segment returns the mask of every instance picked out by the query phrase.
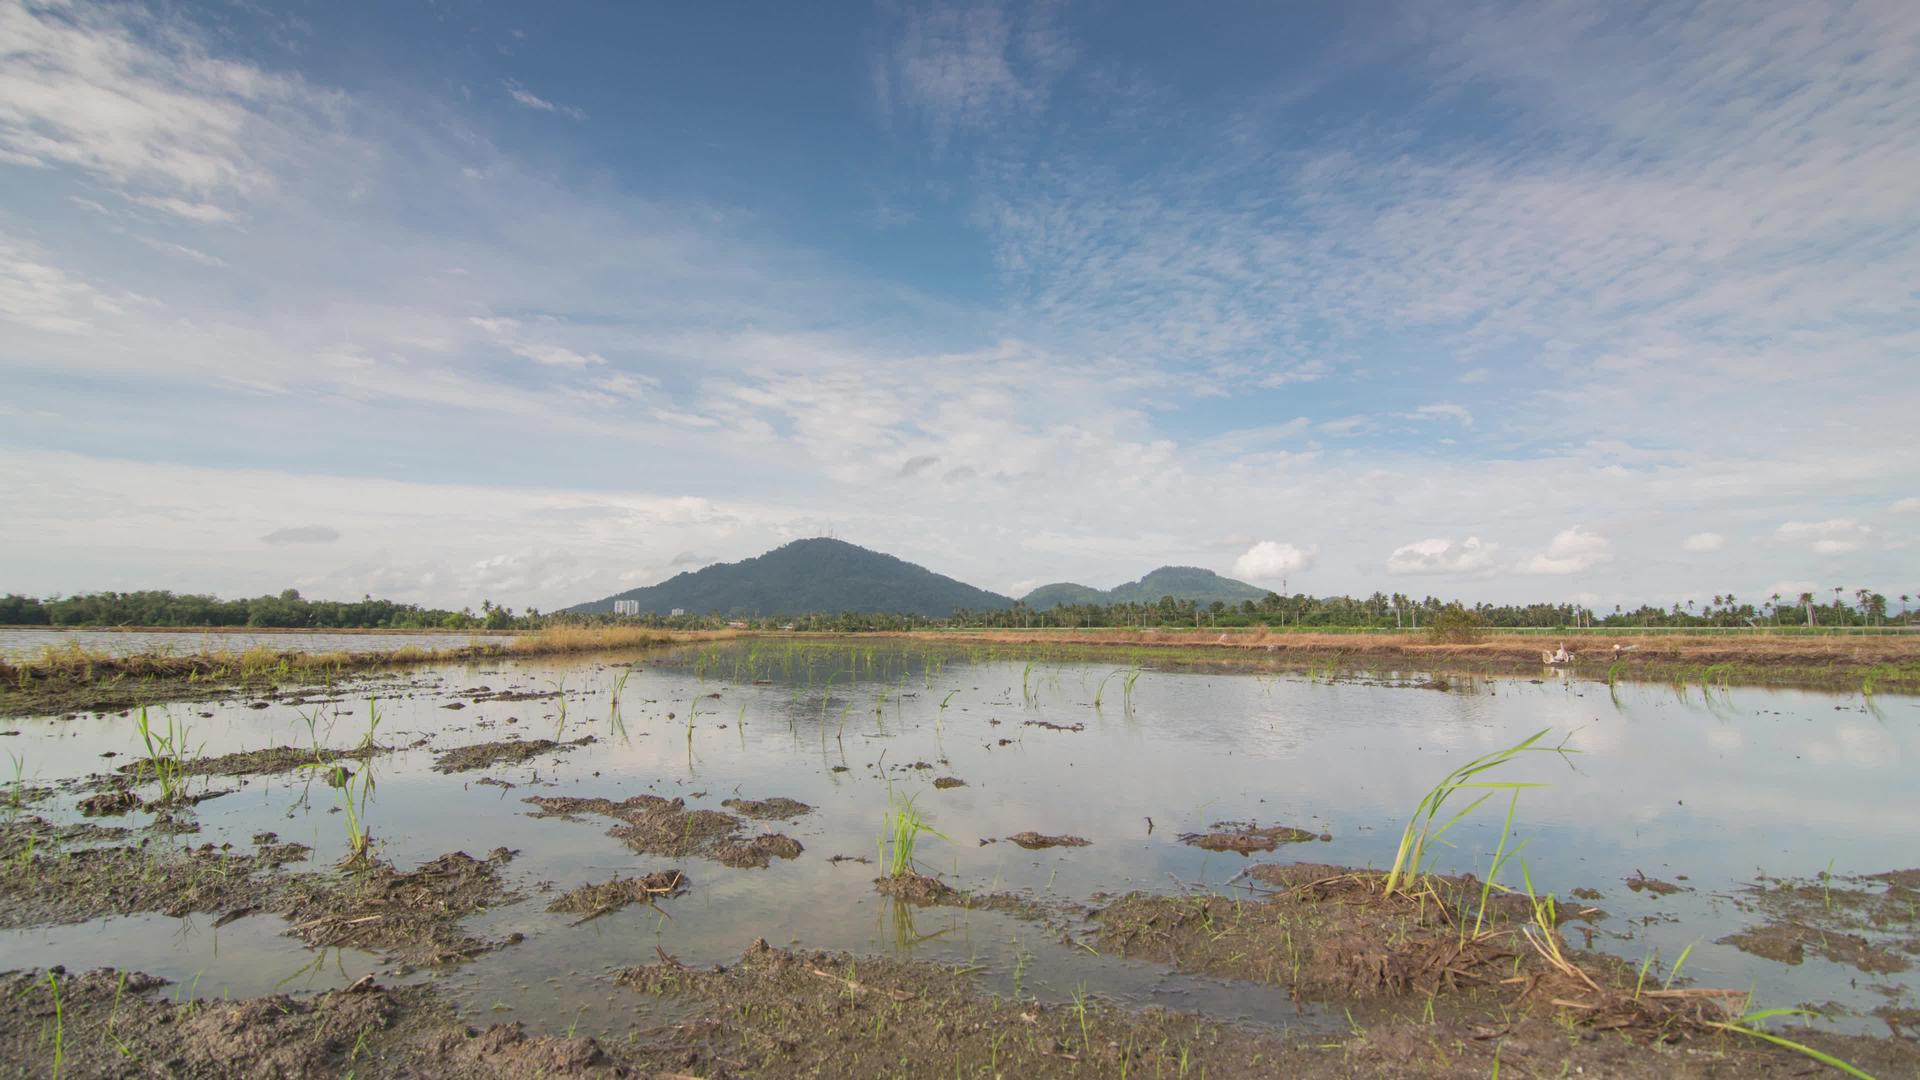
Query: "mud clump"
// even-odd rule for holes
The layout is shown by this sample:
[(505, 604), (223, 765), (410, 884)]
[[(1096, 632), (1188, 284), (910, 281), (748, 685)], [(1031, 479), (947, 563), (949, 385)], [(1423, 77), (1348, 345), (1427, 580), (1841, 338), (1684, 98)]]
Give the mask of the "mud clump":
[(482, 769), (498, 764), (519, 764), (545, 754), (561, 752), (569, 749), (594, 743), (596, 737), (588, 735), (576, 740), (561, 742), (545, 738), (528, 740), (505, 740), (478, 744), (450, 749), (436, 755), (434, 772), (452, 773)]
[[(307, 997), (280, 994), (236, 1001), (169, 1001), (160, 990), (167, 981), (141, 973), (101, 970), (58, 976), (64, 1076), (280, 1077), (289, 1080), (318, 1080), (323, 1077), (482, 1076), (513, 1078), (544, 1076), (617, 1076), (605, 1053), (592, 1038), (529, 1037), (518, 1025), (501, 1025), (482, 1033), (467, 1027), (430, 986), (381, 987), (368, 978), (346, 988)], [(11, 1006), (0, 1018), (0, 1059), (21, 1063), (51, 1060), (44, 1033), (55, 1026), (55, 1006), (44, 971), (0, 975), (0, 987)]]
[(1247, 875), (1278, 890), (1261, 899), (1245, 900), (1217, 895), (1169, 897), (1135, 893), (1119, 899), (1094, 915), (1101, 951), (1169, 963), (1183, 971), (1287, 986), (1297, 997), (1313, 1000), (1368, 999), (1476, 985), (1498, 985), (1540, 959), (1520, 934), (1526, 898), (1496, 897), (1478, 934), (1463, 933), (1460, 925), (1475, 926), (1480, 886), (1471, 876), (1431, 879), (1421, 894), (1384, 894), (1382, 875), (1319, 864), (1260, 864)]
[(1637, 872), (1634, 877), (1626, 879), (1627, 888), (1637, 893), (1645, 892), (1658, 897), (1666, 896), (1683, 891), (1683, 887), (1667, 881), (1649, 877)]
[(177, 917), (196, 912), (216, 914), (239, 907), (260, 908), (272, 904), (276, 885), (262, 873), (279, 865), (269, 856), (232, 853), (209, 844), (194, 849), (159, 846), (67, 847), (72, 842), (125, 835), (125, 830), (105, 830), (91, 824), (57, 827), (36, 818), (24, 818), (0, 827), (0, 860), (16, 871), (0, 874), (0, 928), (71, 924), (105, 916), (155, 912)]
[(935, 779), (932, 783), (934, 788), (943, 790), (967, 786), (966, 781), (956, 777), (944, 776)]
[(1920, 874), (1909, 870), (1847, 878), (1765, 880), (1747, 889), (1736, 901), (1742, 909), (1760, 916), (1762, 922), (1722, 938), (1717, 942), (1781, 964), (1798, 965), (1810, 950), (1828, 961), (1878, 975), (1906, 971), (1913, 965), (1909, 957), (1920, 954)]
[(763, 834), (744, 840), (733, 840), (722, 842), (713, 848), (712, 857), (723, 864), (735, 868), (765, 868), (775, 858), (786, 860), (796, 858), (805, 850), (800, 843), (782, 834)]
[(575, 925), (618, 910), (634, 903), (650, 904), (685, 892), (688, 886), (686, 877), (679, 870), (664, 870), (636, 878), (617, 878), (603, 883), (584, 885), (568, 891), (548, 905), (548, 912), (578, 914), (582, 916)]
[(1081, 732), (1085, 730), (1085, 722), (1079, 722), (1069, 725), (1065, 725), (1037, 719), (1023, 720), (1023, 726), (1033, 726), (1045, 730), (1065, 732)]
[(936, 878), (910, 871), (899, 874), (875, 878), (875, 890), (881, 894), (918, 906), (953, 905), (962, 898), (962, 894)]
[(122, 787), (116, 787), (96, 794), (80, 801), (76, 806), (85, 817), (119, 816), (137, 809), (141, 806), (141, 801), (137, 795), (129, 789)]
[(790, 798), (776, 797), (771, 799), (759, 800), (736, 798), (724, 800), (721, 805), (746, 817), (761, 820), (783, 820), (795, 818), (811, 812), (813, 808), (809, 805)]
[[(312, 748), (282, 746), (253, 751), (231, 753), (207, 758), (188, 758), (181, 769), (186, 775), (231, 777), (278, 774), (310, 766), (321, 769), (340, 761), (365, 762), (376, 756), (393, 752), (391, 747), (368, 743), (346, 750), (323, 749), (317, 756)], [(117, 771), (124, 775), (138, 775), (149, 768), (145, 761), (137, 761), (120, 767)]]
[(799, 842), (779, 833), (743, 836), (741, 820), (731, 814), (705, 809), (688, 809), (682, 799), (640, 794), (617, 803), (604, 798), (534, 797), (523, 800), (539, 809), (533, 816), (578, 820), (587, 813), (622, 821), (606, 833), (640, 853), (676, 858), (699, 855), (735, 868), (765, 868), (774, 859), (793, 859), (805, 850)]
[(1077, 836), (1069, 835), (1048, 835), (1028, 830), (1006, 837), (1009, 841), (1027, 850), (1036, 850), (1059, 847), (1080, 847), (1091, 846), (1091, 841)]
[(499, 946), (474, 939), (460, 930), (459, 920), (515, 898), (502, 883), (497, 869), (513, 856), (506, 848), (497, 848), (483, 861), (461, 852), (447, 853), (411, 871), (401, 871), (389, 864), (371, 860), (332, 879), (309, 878), (290, 885), (278, 907), (292, 924), (289, 933), (316, 947), (350, 946), (375, 952), (410, 965), (443, 966), (464, 961)]
[(1232, 852), (1244, 855), (1275, 850), (1281, 844), (1332, 840), (1331, 835), (1287, 826), (1258, 827), (1250, 823), (1221, 822), (1213, 824), (1209, 833), (1188, 833), (1180, 836), (1181, 842), (1205, 850), (1219, 852)]

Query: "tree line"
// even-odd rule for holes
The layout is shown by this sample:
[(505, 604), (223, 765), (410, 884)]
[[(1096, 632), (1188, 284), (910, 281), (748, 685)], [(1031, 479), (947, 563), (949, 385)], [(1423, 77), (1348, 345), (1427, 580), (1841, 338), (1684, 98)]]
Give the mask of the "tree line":
[(1677, 601), (1670, 606), (1613, 607), (1610, 611), (1569, 603), (1477, 604), (1377, 592), (1365, 597), (1268, 594), (1239, 604), (1184, 600), (1168, 595), (1155, 602), (1063, 605), (1041, 610), (1017, 602), (1010, 608), (983, 610), (959, 609), (946, 619), (889, 612), (840, 612), (766, 617), (751, 613), (616, 616), (543, 614), (535, 607), (520, 613), (483, 599), (478, 612), (469, 607), (456, 611), (365, 597), (357, 601), (308, 600), (291, 588), (274, 595), (228, 600), (161, 590), (87, 593), (44, 600), (16, 594), (0, 596), (0, 625), (90, 627), (149, 626), (338, 629), (533, 629), (554, 623), (637, 624), (667, 628), (708, 629), (737, 625), (760, 629), (850, 632), (938, 627), (986, 628), (1245, 627), (1352, 629), (1423, 629), (1446, 611), (1472, 611), (1482, 625), (1495, 628), (1696, 628), (1810, 625), (1832, 627), (1915, 625), (1920, 619), (1912, 593), (1890, 598), (1870, 589), (1831, 589), (1788, 596), (1776, 594), (1754, 601), (1718, 593), (1707, 602)]
[(85, 593), (45, 600), (17, 594), (0, 596), (0, 625), (90, 627), (150, 626), (155, 627), (228, 627), (340, 629), (527, 629), (545, 623), (536, 608), (517, 616), (509, 609), (484, 600), (478, 613), (469, 608), (453, 611), (367, 597), (357, 601), (308, 600), (291, 587), (275, 595), (225, 600), (209, 595), (179, 594), (163, 590)]

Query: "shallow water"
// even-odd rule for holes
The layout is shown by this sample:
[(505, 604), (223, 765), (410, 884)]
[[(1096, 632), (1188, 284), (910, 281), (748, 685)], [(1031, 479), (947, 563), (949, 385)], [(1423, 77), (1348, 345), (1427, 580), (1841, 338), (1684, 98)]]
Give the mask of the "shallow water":
[[(378, 684), (381, 743), (430, 742), (378, 759), (369, 822), (384, 857), (406, 868), (450, 850), (519, 849), (507, 875), (527, 897), (469, 922), (479, 937), (524, 933), (527, 939), (440, 977), (475, 1018), (510, 1016), (588, 1031), (625, 1030), (635, 1003), (589, 978), (668, 954), (695, 965), (732, 961), (753, 941), (980, 965), (985, 986), (1065, 1000), (1081, 987), (1114, 1000), (1200, 1009), (1216, 1017), (1299, 1027), (1346, 1021), (1288, 1001), (1284, 990), (1191, 978), (1061, 941), (1060, 930), (995, 912), (901, 908), (872, 891), (873, 865), (827, 861), (834, 854), (872, 858), (890, 791), (911, 796), (947, 839), (923, 840), (921, 866), (962, 889), (1013, 891), (1078, 913), (1102, 893), (1226, 886), (1251, 860), (1182, 845), (1178, 836), (1223, 820), (1297, 826), (1332, 836), (1252, 859), (1386, 866), (1414, 802), (1450, 768), (1545, 728), (1579, 754), (1532, 756), (1506, 775), (1547, 785), (1522, 794), (1515, 826), (1535, 888), (1564, 895), (1579, 885), (1600, 889), (1608, 914), (1593, 945), (1638, 963), (1653, 952), (1668, 962), (1693, 944), (1684, 974), (1699, 984), (1751, 988), (1760, 1004), (1837, 1003), (1864, 1012), (1889, 1001), (1876, 982), (1913, 1002), (1914, 973), (1870, 977), (1813, 956), (1791, 968), (1713, 942), (1754, 920), (1733, 899), (1757, 875), (1865, 874), (1920, 864), (1919, 702), (1794, 691), (1694, 691), (1506, 678), (1440, 690), (1410, 688), (1393, 674), (1323, 683), (1305, 677), (1145, 670), (1128, 694), (1113, 664), (996, 658), (985, 652), (742, 642), (642, 656), (624, 687), (619, 724), (612, 722), (610, 687), (625, 667), (601, 660), (507, 661), (427, 670)], [(0, 934), (0, 968), (121, 962), (217, 994), (338, 985), (382, 965), (351, 950), (316, 956), (257, 916), (212, 931), (210, 918), (140, 917)], [(521, 799), (534, 794), (623, 797), (646, 791), (717, 809), (723, 798), (789, 796), (816, 807), (797, 821), (760, 823), (806, 845), (801, 857), (758, 870), (636, 855), (605, 833), (609, 820), (531, 820)], [(314, 846), (322, 863), (345, 850), (335, 792), (297, 776), (211, 781), (240, 791), (197, 808), (203, 831), (180, 841), (242, 844), (262, 828)], [(0, 722), (30, 781), (83, 776), (135, 749), (128, 718), (91, 716)], [(448, 776), (430, 772), (433, 750), (508, 737), (554, 736), (560, 698), (442, 707), (481, 685), (565, 693), (565, 738), (594, 733), (597, 743), (523, 764)], [(205, 755), (307, 741), (307, 725), (292, 705), (172, 705)], [(692, 891), (655, 908), (631, 907), (581, 925), (545, 911), (544, 882), (561, 888), (679, 865)], [(1505, 795), (1451, 832), (1434, 868), (1483, 873), (1498, 839)], [(365, 730), (366, 701), (330, 707), (331, 746), (349, 745)], [(1092, 846), (1030, 852), (997, 839), (1024, 830), (1085, 836)], [(1663, 898), (1630, 892), (1622, 882), (1640, 871), (1689, 889)], [(959, 776), (967, 786), (936, 791), (937, 776)]]
[(483, 635), (451, 631), (385, 633), (221, 631), (121, 631), (0, 628), (0, 659), (36, 658), (47, 648), (59, 650), (75, 645), (90, 652), (119, 656), (142, 654), (185, 655), (226, 651), (239, 652), (258, 646), (281, 651), (324, 652), (391, 652), (410, 645), (428, 649), (444, 649), (488, 642), (505, 642), (511, 635)]

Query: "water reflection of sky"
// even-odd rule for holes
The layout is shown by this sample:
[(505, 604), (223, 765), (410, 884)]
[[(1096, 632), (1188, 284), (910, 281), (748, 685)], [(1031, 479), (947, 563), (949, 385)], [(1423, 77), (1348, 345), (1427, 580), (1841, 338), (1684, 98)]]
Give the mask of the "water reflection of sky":
[[(1884, 1000), (1849, 984), (1857, 973), (1814, 959), (1790, 969), (1712, 943), (1747, 920), (1727, 898), (1756, 874), (1870, 873), (1920, 863), (1920, 792), (1910, 780), (1920, 745), (1918, 703), (1789, 691), (1678, 692), (1666, 687), (1635, 687), (1507, 679), (1450, 692), (1274, 675), (1144, 672), (1128, 698), (1112, 664), (1009, 661), (892, 651), (800, 651), (759, 643), (647, 659), (624, 687), (623, 734), (609, 725), (609, 689), (617, 670), (595, 660), (440, 670), (411, 690), (383, 689), (383, 743), (430, 735), (434, 746), (553, 733), (558, 711), (551, 701), (487, 702), (452, 712), (446, 694), (476, 685), (568, 690), (568, 737), (591, 732), (601, 741), (560, 758), (450, 777), (432, 773), (430, 747), (384, 758), (369, 819), (385, 856), (405, 866), (453, 849), (519, 848), (511, 871), (534, 901), (502, 907), (473, 923), (487, 934), (529, 936), (450, 977), (469, 1007), (552, 1020), (586, 1008), (586, 1030), (620, 1019), (579, 976), (653, 959), (656, 945), (690, 963), (731, 960), (752, 940), (985, 965), (987, 982), (1064, 996), (1079, 984), (1126, 1001), (1166, 1003), (1278, 1023), (1302, 1022), (1283, 995), (1189, 979), (1060, 944), (1057, 933), (1001, 915), (939, 909), (901, 914), (871, 891), (872, 867), (827, 860), (829, 855), (873, 856), (890, 778), (953, 842), (929, 841), (922, 862), (958, 885), (1084, 903), (1093, 893), (1227, 883), (1248, 862), (1179, 844), (1178, 835), (1230, 819), (1299, 826), (1334, 836), (1267, 856), (1384, 867), (1414, 802), (1448, 769), (1545, 728), (1580, 754), (1525, 758), (1507, 776), (1546, 784), (1522, 795), (1516, 825), (1538, 888), (1600, 888), (1610, 936), (1595, 943), (1637, 962), (1655, 948), (1666, 958), (1697, 942), (1686, 972), (1702, 982), (1753, 988), (1769, 1004), (1837, 1000), (1868, 1009)], [(572, 885), (670, 864), (634, 854), (604, 835), (605, 824), (527, 819), (521, 799), (530, 794), (627, 796), (645, 790), (713, 806), (734, 795), (795, 797), (819, 809), (784, 829), (807, 846), (802, 858), (753, 872), (686, 860), (694, 890), (659, 913), (636, 908), (577, 927), (544, 912), (538, 882)], [(332, 855), (343, 843), (332, 791), (266, 777), (202, 806), (200, 844), (271, 829)], [(246, 994), (268, 989), (301, 950), (252, 929), (214, 950), (197, 945), (150, 958), (149, 969)], [(103, 751), (133, 749), (128, 719), (19, 722), (28, 777), (68, 776), (99, 769)], [(288, 705), (253, 711), (239, 704), (173, 708), (208, 754), (306, 739), (306, 725)], [(1485, 871), (1505, 803), (1456, 828), (1438, 868)], [(60, 962), (77, 938), (32, 931), (0, 939), (13, 964)], [(1033, 852), (994, 839), (1025, 830), (1086, 836), (1092, 847)], [(1693, 889), (1661, 900), (1629, 893), (1622, 880), (1640, 871)], [(364, 701), (338, 720), (333, 742), (348, 743), (364, 725)], [(137, 921), (106, 925), (101, 940), (132, 933)], [(933, 790), (941, 775), (962, 777), (967, 787)], [(473, 783), (485, 775), (519, 784), (511, 790)]]

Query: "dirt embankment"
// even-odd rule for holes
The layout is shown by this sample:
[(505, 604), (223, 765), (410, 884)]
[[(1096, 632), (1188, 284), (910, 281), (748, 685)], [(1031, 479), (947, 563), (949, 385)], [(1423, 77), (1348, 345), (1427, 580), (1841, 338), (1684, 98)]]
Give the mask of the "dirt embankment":
[(634, 627), (561, 627), (554, 627), (499, 642), (435, 649), (407, 646), (384, 652), (305, 652), (256, 647), (247, 650), (177, 655), (169, 653), (118, 655), (90, 651), (73, 644), (32, 659), (0, 659), (0, 715), (116, 710), (180, 700), (215, 700), (243, 693), (271, 698), (282, 688), (331, 684), (350, 676), (421, 665), (648, 649), (690, 642), (719, 640), (735, 636), (734, 631), (671, 631)]
[[(1213, 631), (1055, 630), (959, 632), (935, 630), (873, 635), (952, 645), (1050, 646), (1092, 655), (1119, 650), (1197, 663), (1243, 662), (1302, 668), (1330, 664), (1338, 671), (1379, 667), (1451, 672), (1537, 673), (1544, 667), (1542, 653), (1562, 645), (1562, 639), (1542, 634), (1485, 633), (1479, 641), (1467, 643), (1436, 640), (1424, 632), (1345, 634), (1302, 631)], [(1800, 684), (1860, 689), (1867, 682), (1877, 691), (1920, 692), (1920, 633), (1823, 636), (1764, 632), (1707, 634), (1582, 631), (1563, 640), (1572, 655), (1570, 670), (1587, 677), (1606, 678), (1610, 672), (1626, 680)]]

